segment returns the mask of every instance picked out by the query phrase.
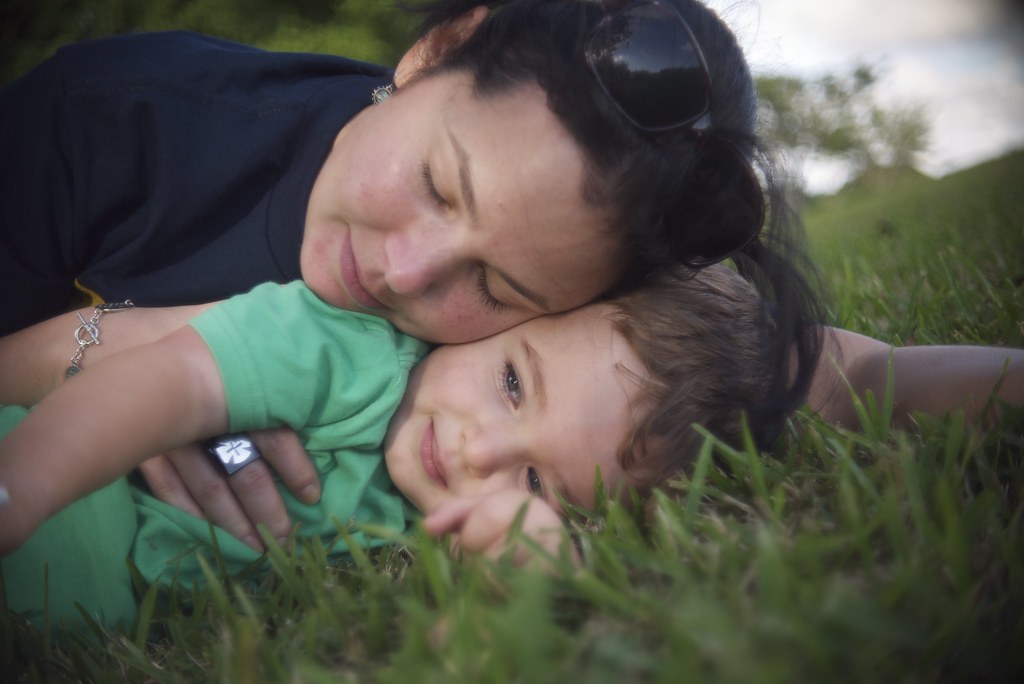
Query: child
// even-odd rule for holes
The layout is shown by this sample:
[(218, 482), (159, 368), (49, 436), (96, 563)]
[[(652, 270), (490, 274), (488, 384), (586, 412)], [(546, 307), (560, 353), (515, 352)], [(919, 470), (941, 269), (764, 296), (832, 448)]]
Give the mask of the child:
[[(263, 286), (208, 310), (183, 329), (158, 342), (116, 354), (67, 381), (29, 413), (0, 444), (0, 481), (10, 498), (0, 509), (0, 551), (9, 553), (27, 538), (24, 546), (2, 560), (9, 606), (41, 619), (43, 566), (49, 564), (49, 619), (76, 618), (75, 601), (104, 625), (129, 624), (136, 604), (124, 558), (129, 557), (149, 581), (191, 583), (203, 580), (195, 551), (211, 543), (209, 524), (154, 499), (122, 477), (144, 458), (178, 444), (226, 432), (286, 424), (299, 428), (320, 472), (323, 491), (320, 504), (309, 506), (288, 497), (289, 512), (303, 537), (336, 538), (336, 522), (373, 523), (404, 532), (418, 508), (432, 533), (461, 532), (463, 549), (484, 550), (500, 546), (522, 502), (534, 497), (523, 531), (539, 536), (558, 525), (559, 497), (583, 507), (592, 507), (595, 470), (611, 490), (630, 485), (646, 490), (683, 466), (700, 438), (689, 426), (700, 422), (727, 440), (738, 436), (742, 411), (768, 416), (757, 408), (770, 374), (762, 355), (772, 332), (753, 289), (721, 265), (696, 274), (666, 273), (637, 293), (561, 315), (539, 318), (483, 341), (439, 348), (413, 369), (406, 389), (406, 373), (426, 351), (424, 344), (399, 333), (381, 318), (331, 308), (300, 282)], [(214, 539), (231, 573), (258, 561), (260, 554), (217, 528)], [(352, 541), (366, 547), (380, 542), (353, 531)], [(759, 420), (754, 430), (767, 436), (771, 420)]]

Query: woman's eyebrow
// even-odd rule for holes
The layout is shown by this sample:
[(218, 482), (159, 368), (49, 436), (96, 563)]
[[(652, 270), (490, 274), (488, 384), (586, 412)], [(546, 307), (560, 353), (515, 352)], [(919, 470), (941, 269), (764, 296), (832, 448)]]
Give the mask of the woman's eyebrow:
[(447, 132), (453, 148), (456, 154), (461, 191), (464, 203), (474, 224), (478, 224), (478, 218), (476, 206), (475, 194), (472, 182), (471, 166), (469, 154), (457, 139), (452, 131), (449, 128)]

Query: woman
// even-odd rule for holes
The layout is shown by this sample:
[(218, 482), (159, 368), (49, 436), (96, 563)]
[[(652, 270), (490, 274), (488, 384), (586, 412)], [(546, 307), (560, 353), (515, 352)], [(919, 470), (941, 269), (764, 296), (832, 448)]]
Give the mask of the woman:
[[(647, 274), (674, 263), (699, 267), (730, 256), (772, 303), (780, 335), (771, 394), (752, 420), (773, 421), (799, 403), (807, 389), (819, 349), (812, 295), (796, 271), (781, 203), (774, 202), (764, 231), (764, 199), (780, 195), (754, 135), (756, 101), (752, 78), (734, 36), (712, 12), (695, 0), (640, 2), (572, 0), (442, 0), (425, 4), (424, 37), (404, 56), (393, 76), (395, 93), (383, 99), (388, 71), (329, 56), (271, 54), (186, 33), (123, 37), (68, 48), (0, 93), (2, 229), (0, 288), (20, 294), (0, 318), (4, 331), (15, 331), (65, 309), (74, 279), (109, 302), (129, 298), (143, 306), (195, 304), (225, 297), (264, 281), (305, 278), (337, 306), (376, 313), (422, 339), (441, 343), (477, 339), (543, 313), (564, 311), (640, 282)], [(243, 503), (222, 495), (226, 487), (204, 459), (177, 454), (143, 469), (157, 495), (200, 515), (202, 510), (239, 537), (257, 539), (247, 514), (283, 535), (289, 527), (264, 466), (255, 464), (230, 479)], [(34, 404), (60, 377), (69, 352), (66, 324), (5, 340), (0, 359), (0, 403)], [(187, 307), (142, 321), (133, 313), (105, 318), (104, 346), (88, 351), (95, 358), (179, 327), (196, 309)], [(293, 490), (315, 499), (313, 472), (288, 435), (274, 434), (280, 449), (262, 438), (261, 446)], [(185, 478), (196, 499), (184, 493), (179, 478)]]

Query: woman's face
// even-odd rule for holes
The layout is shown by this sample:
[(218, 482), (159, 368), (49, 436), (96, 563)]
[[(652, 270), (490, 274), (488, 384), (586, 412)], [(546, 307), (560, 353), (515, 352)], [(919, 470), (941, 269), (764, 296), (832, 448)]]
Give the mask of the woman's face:
[(304, 281), (323, 299), (334, 306), (379, 314), (407, 333), (433, 342), (459, 342), (479, 339), (545, 313), (565, 311), (591, 301), (613, 285), (619, 272), (616, 255), (619, 245), (604, 216), (583, 200), (584, 165), (577, 146), (546, 105), (545, 95), (538, 86), (525, 86), (483, 100), (473, 94), (468, 73), (443, 73), (415, 80), (382, 104), (369, 107), (342, 129), (312, 189), (300, 259)]

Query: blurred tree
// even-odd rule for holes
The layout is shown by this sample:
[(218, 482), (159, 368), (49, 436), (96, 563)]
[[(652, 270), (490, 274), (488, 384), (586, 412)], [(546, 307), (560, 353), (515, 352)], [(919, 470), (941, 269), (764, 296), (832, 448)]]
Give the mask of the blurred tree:
[(930, 128), (923, 105), (883, 106), (877, 102), (875, 88), (879, 78), (874, 69), (861, 64), (846, 75), (829, 75), (813, 80), (805, 80), (788, 76), (758, 77), (757, 83), (762, 109), (761, 124), (763, 133), (767, 138), (799, 153), (842, 159), (850, 163), (854, 177), (876, 168), (913, 168), (918, 153), (925, 149)]
[(59, 46), (67, 43), (119, 33), (175, 29), (187, 29), (271, 49), (299, 51), (328, 52), (393, 66), (413, 40), (414, 19), (396, 8), (393, 0), (149, 0), (145, 2), (133, 0), (4, 0), (0, 4), (0, 83), (7, 82), (53, 53)]

